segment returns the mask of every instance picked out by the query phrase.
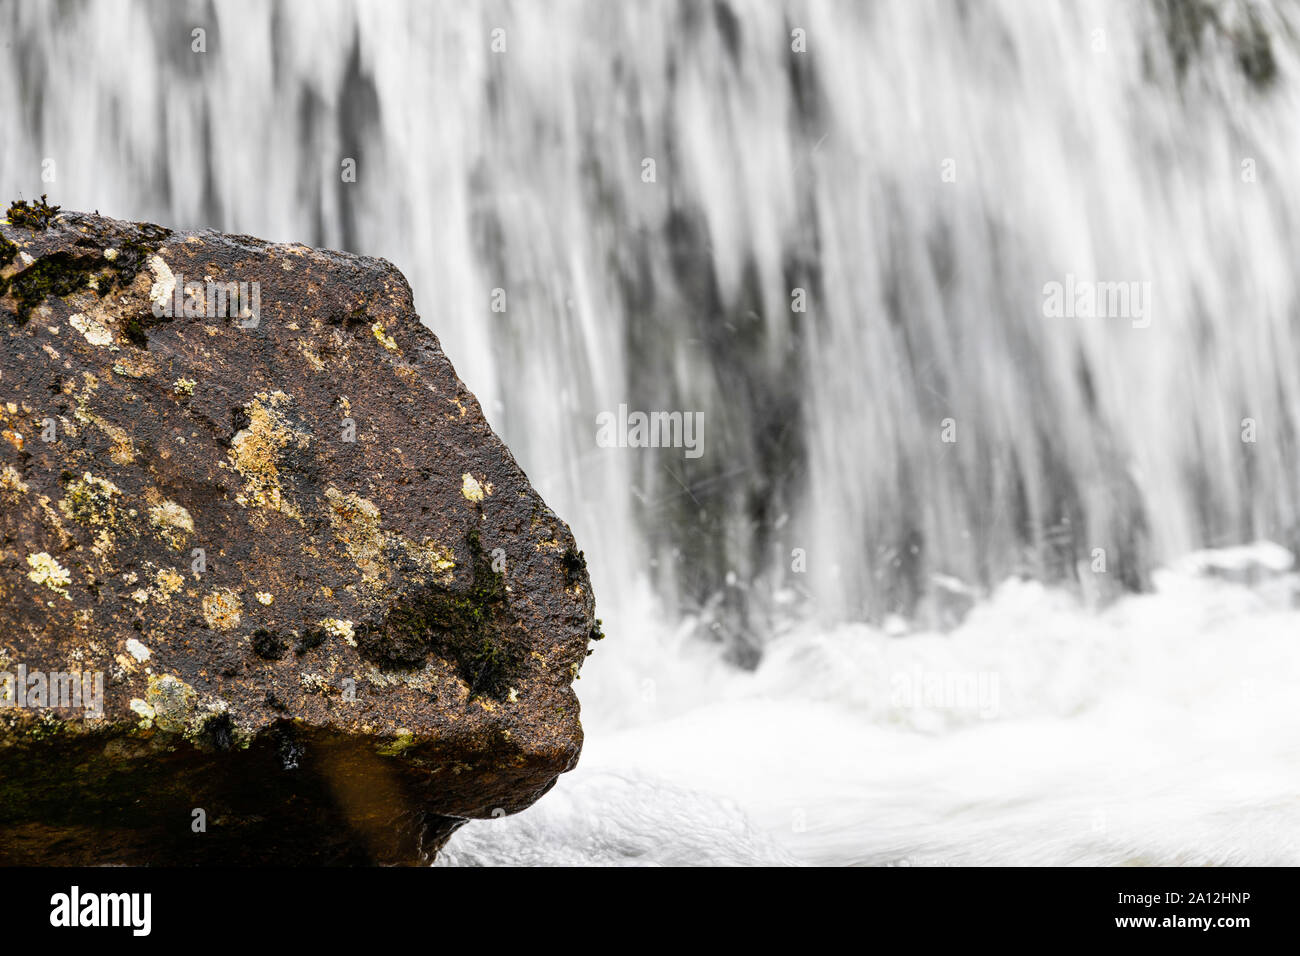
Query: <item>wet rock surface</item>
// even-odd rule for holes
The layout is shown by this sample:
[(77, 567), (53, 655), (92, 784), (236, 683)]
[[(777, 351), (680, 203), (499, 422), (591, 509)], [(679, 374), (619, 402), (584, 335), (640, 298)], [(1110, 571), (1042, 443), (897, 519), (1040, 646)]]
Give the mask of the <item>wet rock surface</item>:
[(577, 759), (582, 738), (573, 680), (599, 630), (586, 568), (569, 530), (537, 495), (416, 313), (403, 275), (384, 261), (212, 232), (191, 233), (27, 206), (0, 224), (0, 672), (7, 674), (0, 710), (0, 863), (417, 862), (435, 852), (462, 820), (516, 812), (539, 798)]

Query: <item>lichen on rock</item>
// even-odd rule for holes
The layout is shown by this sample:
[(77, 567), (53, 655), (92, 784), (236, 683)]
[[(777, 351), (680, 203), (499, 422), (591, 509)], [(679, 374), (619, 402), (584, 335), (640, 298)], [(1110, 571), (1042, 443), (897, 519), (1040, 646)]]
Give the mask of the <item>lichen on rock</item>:
[[(104, 677), (103, 713), (67, 708), (0, 708), (0, 862), (139, 863), (262, 862), (271, 845), (277, 862), (417, 862), (435, 851), (461, 821), (527, 807), (576, 761), (583, 740), (572, 683), (598, 630), (586, 568), (565, 560), (577, 548), (568, 529), (539, 498), (414, 310), (406, 280), (385, 261), (213, 233), (180, 233), (47, 207), (23, 210), (0, 224), (0, 566), (0, 659), (55, 673), (76, 666)], [(173, 296), (184, 281), (259, 283), (261, 321), (247, 328), (237, 317), (157, 316), (153, 304)], [(195, 805), (222, 821), (197, 841), (187, 823)]]

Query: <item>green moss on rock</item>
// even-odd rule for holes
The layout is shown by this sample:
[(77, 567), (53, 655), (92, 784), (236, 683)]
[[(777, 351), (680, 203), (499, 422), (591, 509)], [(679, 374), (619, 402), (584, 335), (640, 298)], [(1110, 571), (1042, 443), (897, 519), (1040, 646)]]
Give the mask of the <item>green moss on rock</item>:
[(502, 633), (510, 624), (504, 574), (493, 570), (491, 557), (482, 547), (477, 528), (471, 528), (467, 539), (472, 558), (472, 578), (467, 588), (432, 586), (393, 610), (378, 625), (359, 624), (355, 636), (363, 658), (382, 665), (421, 666), (431, 653), (451, 661), (474, 695), (505, 700), (513, 676), (521, 665), (518, 652), (507, 643)]
[(86, 287), (94, 270), (89, 267), (86, 259), (66, 252), (58, 252), (39, 259), (26, 269), (9, 279), (7, 283), (0, 284), (0, 295), (10, 295), (17, 300), (16, 318), (19, 325), (26, 324), (32, 311), (50, 297), (63, 297)]
[[(73, 250), (61, 250), (38, 256), (31, 265), (6, 280), (0, 280), (0, 296), (11, 296), (17, 300), (16, 318), (19, 325), (25, 325), (33, 311), (51, 297), (60, 298), (93, 286), (101, 297), (127, 288), (171, 231), (159, 227), (145, 224), (136, 226), (132, 237), (114, 239), (113, 258), (104, 257), (91, 238)], [(145, 342), (144, 329), (160, 320), (147, 312), (143, 316), (126, 321), (124, 331), (129, 341), (142, 346)], [(59, 207), (46, 207), (45, 211), (32, 212), (25, 204), (18, 218), (30, 228), (46, 228), (49, 220)], [(0, 268), (12, 261), (18, 248), (7, 240), (0, 240)], [(10, 207), (9, 220), (14, 223), (14, 210), (19, 204)]]
[(31, 203), (20, 199), (11, 203), (5, 216), (11, 224), (33, 230), (45, 230), (60, 211), (61, 207), (48, 204), (47, 194), (42, 194), (39, 201)]

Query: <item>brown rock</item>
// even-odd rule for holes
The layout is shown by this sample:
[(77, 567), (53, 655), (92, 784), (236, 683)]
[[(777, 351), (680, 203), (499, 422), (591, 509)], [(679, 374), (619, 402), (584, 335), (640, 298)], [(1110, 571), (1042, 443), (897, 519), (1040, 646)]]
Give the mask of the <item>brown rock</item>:
[[(24, 706), (0, 706), (0, 863), (415, 862), (429, 857), (462, 820), (518, 811), (540, 797), (577, 760), (582, 738), (573, 680), (598, 629), (586, 567), (567, 527), (538, 496), (413, 308), (410, 289), (398, 270), (381, 260), (208, 232), (191, 233), (27, 206), (0, 224), (0, 668)], [(79, 702), (57, 675), (87, 675)], [(97, 715), (94, 675), (102, 675), (102, 716)], [(38, 672), (55, 686), (42, 697)]]

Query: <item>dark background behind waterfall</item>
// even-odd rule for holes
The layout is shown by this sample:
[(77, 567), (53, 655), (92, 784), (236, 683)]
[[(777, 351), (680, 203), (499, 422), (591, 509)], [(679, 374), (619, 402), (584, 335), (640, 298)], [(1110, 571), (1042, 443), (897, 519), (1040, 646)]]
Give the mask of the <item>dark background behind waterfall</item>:
[[(649, 584), (666, 617), (694, 611), (746, 662), (781, 614), (879, 620), (892, 613), (942, 619), (956, 580), (979, 589), (1016, 573), (1075, 582), (1091, 598), (1143, 587), (1153, 563), (1194, 548), (1269, 538), (1297, 547), (1300, 321), (1297, 315), (1297, 7), (1235, 2), (585, 2), (403, 4), (184, 2), (22, 3), (0, 2), (0, 193), (182, 227), (205, 226), (387, 257), (405, 271), (427, 320), (534, 482), (583, 542), (608, 625), (636, 587)], [(1066, 277), (1153, 283), (1152, 324), (1043, 317), (1042, 286)], [(597, 448), (595, 416), (618, 407), (704, 412), (705, 453)], [(1088, 572), (1094, 547), (1107, 550), (1108, 575)], [(940, 442), (942, 419), (956, 419), (958, 442)], [(1258, 422), (1258, 443), (1240, 441), (1243, 418)], [(791, 311), (793, 289), (807, 290), (808, 312)], [(806, 551), (807, 573), (791, 571), (792, 549)], [(193, 29), (205, 28), (207, 53), (192, 52)], [(356, 159), (357, 182), (340, 178), (344, 158)], [(506, 290), (507, 312), (490, 310), (495, 288)], [(644, 158), (656, 160), (656, 182), (641, 181)]]

